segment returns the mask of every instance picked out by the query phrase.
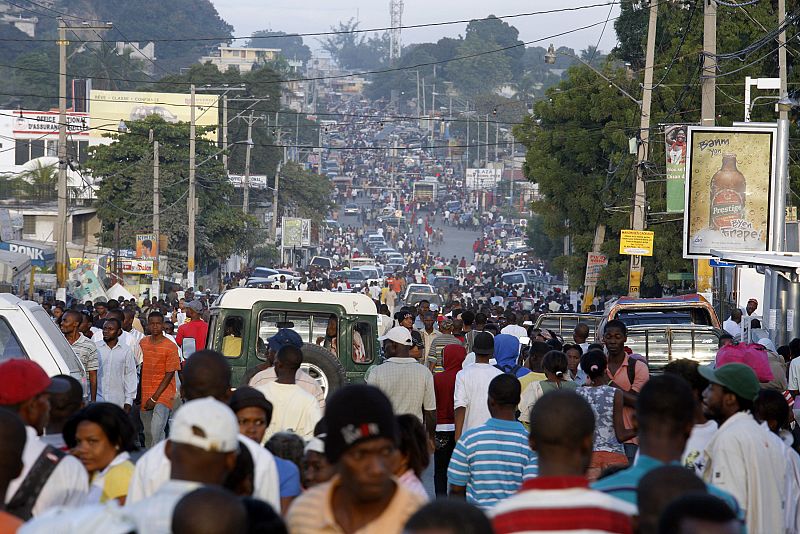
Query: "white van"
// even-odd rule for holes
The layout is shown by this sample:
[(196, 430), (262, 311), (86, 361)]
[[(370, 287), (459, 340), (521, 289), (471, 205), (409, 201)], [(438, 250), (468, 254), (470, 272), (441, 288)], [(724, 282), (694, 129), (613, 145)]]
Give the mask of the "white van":
[(88, 392), (87, 374), (81, 362), (58, 327), (44, 309), (34, 301), (25, 301), (9, 293), (0, 293), (0, 362), (15, 358), (26, 358), (38, 363), (50, 377), (60, 374), (70, 375), (81, 382), (84, 392)]

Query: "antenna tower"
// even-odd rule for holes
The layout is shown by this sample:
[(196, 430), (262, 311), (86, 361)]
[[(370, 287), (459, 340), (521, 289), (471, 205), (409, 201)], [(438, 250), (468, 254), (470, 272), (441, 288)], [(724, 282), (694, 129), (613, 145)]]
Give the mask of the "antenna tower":
[(394, 61), (400, 58), (402, 46), (401, 41), (401, 33), (403, 6), (403, 0), (390, 0), (390, 25), (392, 28), (390, 31), (390, 61)]

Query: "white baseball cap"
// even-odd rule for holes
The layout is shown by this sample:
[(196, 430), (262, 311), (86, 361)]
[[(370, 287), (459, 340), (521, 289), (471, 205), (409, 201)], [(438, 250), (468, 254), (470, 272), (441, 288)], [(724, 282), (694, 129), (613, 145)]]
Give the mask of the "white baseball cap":
[(410, 331), (406, 327), (400, 326), (396, 326), (389, 330), (385, 335), (380, 338), (379, 337), (380, 341), (390, 340), (402, 345), (411, 346), (413, 344), (411, 335)]
[(173, 442), (193, 446), (209, 452), (233, 452), (238, 450), (238, 442), (239, 427), (237, 419), (229, 406), (210, 397), (185, 402), (177, 411), (171, 426), (169, 440)]

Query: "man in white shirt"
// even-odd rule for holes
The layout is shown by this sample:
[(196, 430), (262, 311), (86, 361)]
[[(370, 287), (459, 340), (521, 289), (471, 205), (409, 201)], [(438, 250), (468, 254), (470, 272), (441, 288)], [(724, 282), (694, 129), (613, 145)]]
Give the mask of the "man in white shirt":
[[(182, 372), (183, 378), (181, 385), (182, 397), (188, 401), (208, 397), (227, 403), (231, 393), (230, 387), (231, 373), (230, 367), (225, 357), (215, 351), (203, 350), (195, 353), (187, 359)], [(136, 462), (134, 471), (130, 484), (126, 504), (132, 504), (154, 495), (159, 488), (170, 479), (171, 461), (165, 453), (166, 439), (156, 444), (150, 449)], [(275, 461), (271, 453), (264, 447), (243, 435), (239, 435), (240, 446), (245, 446), (252, 455), (254, 467), (253, 496), (268, 503), (276, 510), (280, 510), (279, 480)]]
[[(66, 380), (56, 378), (51, 380), (39, 365), (28, 359), (10, 359), (0, 364), (0, 406), (16, 412), (26, 425), (26, 439), (22, 460), (24, 465), (21, 474), (9, 484), (4, 498), (6, 503), (5, 510), (26, 520), (56, 506), (81, 506), (88, 491), (88, 476), (85, 468), (77, 459), (45, 444), (39, 437), (43, 432), (48, 420), (50, 406), (48, 396), (52, 393), (66, 393), (71, 387)], [(30, 476), (45, 478), (41, 488), (22, 487), (23, 482)]]
[(83, 314), (74, 310), (67, 310), (62, 317), (60, 327), (62, 332), (83, 364), (87, 372), (89, 383), (89, 397), (92, 402), (96, 401), (97, 395), (98, 354), (94, 343), (80, 332), (80, 326), (83, 319)]
[(172, 517), (175, 507), (183, 496), (205, 485), (222, 485), (230, 472), (235, 468), (239, 447), (239, 429), (237, 420), (232, 410), (226, 405), (210, 397), (189, 401), (181, 406), (172, 422), (170, 436), (165, 445), (166, 452), (171, 461), (170, 479), (149, 497), (131, 504), (128, 508), (128, 515), (136, 521), (140, 532), (148, 534), (170, 534), (172, 530)]
[(119, 338), (122, 332), (118, 319), (112, 317), (105, 321), (103, 327), (103, 338), (96, 343), (99, 359), (98, 393), (97, 398), (99, 402), (108, 402), (118, 405), (128, 413), (136, 396), (138, 383), (135, 357), (129, 347), (119, 342)]
[(456, 442), (466, 430), (482, 425), (491, 417), (488, 407), (488, 390), (489, 384), (494, 377), (503, 372), (489, 363), (494, 353), (494, 340), (490, 333), (480, 332), (475, 337), (472, 348), (475, 355), (475, 363), (467, 366), (457, 373), (456, 377), (454, 394), (455, 438)]
[(730, 334), (735, 338), (740, 338), (742, 331), (741, 325), (742, 317), (742, 311), (739, 309), (732, 310), (729, 318), (723, 322), (723, 329)]
[[(277, 376), (274, 366), (276, 354), (283, 346), (290, 345), (302, 349), (303, 341), (298, 333), (291, 329), (284, 328), (279, 330), (276, 334), (267, 339), (267, 348), (266, 361), (257, 367), (254, 375), (243, 382), (252, 387), (258, 389), (267, 383), (277, 381)], [(315, 397), (321, 410), (325, 410), (325, 394), (318, 382), (302, 369), (298, 369), (295, 378), (295, 383)]]
[(521, 314), (507, 313), (506, 316), (509, 324), (502, 329), (500, 333), (511, 335), (519, 339), (523, 337), (527, 337), (527, 331), (521, 324), (523, 319)]
[(749, 366), (739, 363), (728, 363), (716, 369), (706, 366), (699, 367), (700, 374), (710, 382), (703, 395), (704, 408), (708, 416), (719, 422), (719, 428), (707, 444), (705, 449), (707, 460), (703, 475), (705, 481), (732, 494), (745, 510), (746, 524), (748, 532), (785, 532), (784, 510), (788, 498), (797, 499), (796, 495), (786, 495), (786, 476), (790, 467), (780, 448), (775, 446), (769, 432), (756, 421), (750, 411), (761, 387), (755, 373)]
[(274, 367), (277, 378), (275, 382), (265, 382), (257, 387), (272, 404), (274, 408), (272, 419), (264, 437), (265, 442), (277, 432), (290, 431), (295, 433), (306, 440), (314, 437), (314, 428), (321, 418), (322, 414), (317, 399), (296, 383), (296, 375), (303, 361), (303, 355), (301, 349), (290, 345), (282, 347), (277, 353)]

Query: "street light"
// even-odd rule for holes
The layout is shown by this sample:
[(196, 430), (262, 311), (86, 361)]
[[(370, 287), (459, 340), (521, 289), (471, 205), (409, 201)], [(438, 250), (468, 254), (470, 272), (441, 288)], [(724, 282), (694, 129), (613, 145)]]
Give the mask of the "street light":
[(569, 53), (560, 50), (556, 51), (553, 44), (551, 42), (544, 57), (545, 63), (550, 65), (555, 64), (557, 55), (561, 55), (573, 58), (583, 64), (618, 90), (625, 96), (641, 107), (642, 106), (642, 102), (631, 95), (601, 72), (590, 64), (579, 57)]
[(121, 119), (118, 124), (117, 129), (119, 133), (126, 133), (128, 132), (128, 128), (125, 122)]

